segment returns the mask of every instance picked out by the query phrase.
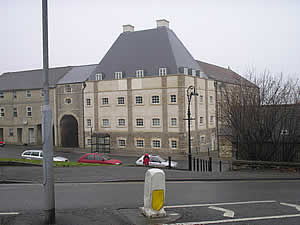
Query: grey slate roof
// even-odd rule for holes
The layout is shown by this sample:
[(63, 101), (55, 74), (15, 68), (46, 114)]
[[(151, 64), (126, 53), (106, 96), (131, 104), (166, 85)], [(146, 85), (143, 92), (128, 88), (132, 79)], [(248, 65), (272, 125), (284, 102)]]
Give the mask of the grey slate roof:
[[(15, 90), (38, 89), (40, 89), (43, 87), (43, 71), (44, 70), (41, 69), (37, 70), (24, 71), (16, 72), (7, 72), (0, 76), (0, 91)], [(71, 70), (72, 67), (59, 67), (57, 68), (53, 68), (49, 70), (49, 87), (55, 87), (55, 86), (59, 79), (61, 79), (67, 72)]]
[(73, 68), (67, 72), (58, 82), (57, 84), (65, 84), (78, 83), (86, 81), (90, 75), (95, 69), (97, 65), (98, 64), (93, 64), (95, 65), (87, 65), (71, 67)]
[(200, 70), (200, 66), (194, 59), (173, 31), (166, 27), (158, 27), (158, 28), (140, 31), (130, 32), (122, 32), (107, 53), (100, 62), (95, 70), (91, 75), (90, 80), (95, 80), (95, 73), (103, 73), (106, 79), (110, 80), (114, 78), (114, 72), (123, 72), (123, 77), (135, 77), (136, 70), (140, 69), (144, 70), (144, 76), (149, 76), (158, 75), (159, 68), (163, 67), (168, 69), (168, 74), (179, 74), (179, 67), (184, 67), (196, 70)]
[(227, 83), (236, 84), (240, 84), (241, 81), (247, 82), (251, 86), (255, 84), (253, 84), (235, 72), (230, 69), (228, 69), (211, 64), (200, 61), (197, 60), (198, 63), (201, 69), (201, 72), (204, 72), (207, 76), (210, 79)]

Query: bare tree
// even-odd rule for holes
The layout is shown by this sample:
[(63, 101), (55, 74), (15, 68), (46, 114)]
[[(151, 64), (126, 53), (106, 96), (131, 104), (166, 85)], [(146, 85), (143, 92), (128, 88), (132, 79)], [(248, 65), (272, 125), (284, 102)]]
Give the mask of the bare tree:
[(238, 84), (230, 85), (223, 85), (221, 89), (221, 101), (219, 102), (221, 111), (219, 120), (223, 123), (223, 126), (230, 128), (235, 143), (237, 143), (239, 157), (252, 160), (277, 160), (292, 161), (296, 155), (296, 146), (300, 138), (300, 122), (296, 119), (297, 109), (300, 114), (300, 105), (295, 105), (299, 100), (299, 81), (296, 79), (284, 79), (283, 74), (276, 76), (267, 71), (265, 71), (258, 76), (253, 71), (249, 71), (248, 76), (249, 81), (242, 79)]

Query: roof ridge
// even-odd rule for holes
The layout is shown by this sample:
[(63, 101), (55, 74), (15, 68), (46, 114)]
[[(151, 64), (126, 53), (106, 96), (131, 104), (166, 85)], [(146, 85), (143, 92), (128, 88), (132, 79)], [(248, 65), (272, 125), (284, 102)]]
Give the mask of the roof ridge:
[[(16, 73), (31, 72), (40, 71), (44, 69), (42, 68), (40, 69), (34, 69), (24, 70), (16, 71), (10, 72), (12, 71), (2, 73), (2, 75), (7, 74)], [(55, 67), (49, 68), (49, 70), (54, 69), (59, 69), (64, 68), (73, 67), (75, 66), (62, 66), (60, 67)]]

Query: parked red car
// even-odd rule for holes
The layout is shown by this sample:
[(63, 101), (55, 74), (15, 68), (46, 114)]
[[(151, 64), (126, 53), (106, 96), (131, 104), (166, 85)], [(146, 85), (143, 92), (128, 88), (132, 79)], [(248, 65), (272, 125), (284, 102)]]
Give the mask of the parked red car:
[(5, 142), (4, 141), (0, 141), (0, 147), (4, 147), (5, 146)]
[(78, 161), (78, 162), (83, 163), (95, 163), (104, 164), (119, 165), (123, 163), (119, 160), (115, 159), (111, 159), (107, 156), (103, 154), (93, 153), (86, 153), (86, 154), (79, 158)]

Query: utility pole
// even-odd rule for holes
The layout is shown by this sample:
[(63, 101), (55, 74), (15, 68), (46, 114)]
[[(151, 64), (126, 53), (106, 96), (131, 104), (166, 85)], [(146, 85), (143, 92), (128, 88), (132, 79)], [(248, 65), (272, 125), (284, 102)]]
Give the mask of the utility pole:
[(55, 201), (53, 167), (53, 152), (52, 117), (52, 113), (50, 105), (48, 73), (49, 68), (48, 43), (48, 11), (47, 0), (42, 0), (42, 16), (43, 38), (43, 84), (44, 100), (44, 104), (42, 108), (42, 127), (43, 149), (43, 185), (45, 204), (45, 224), (55, 224)]

